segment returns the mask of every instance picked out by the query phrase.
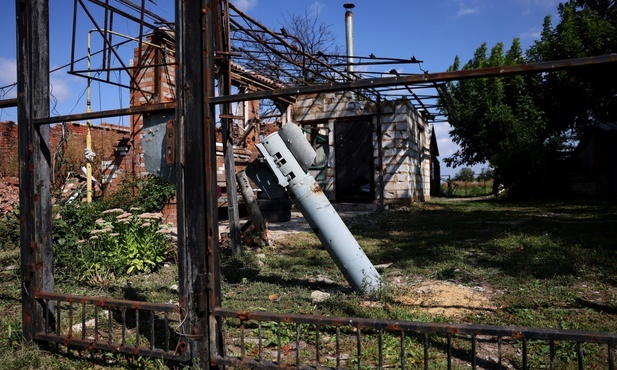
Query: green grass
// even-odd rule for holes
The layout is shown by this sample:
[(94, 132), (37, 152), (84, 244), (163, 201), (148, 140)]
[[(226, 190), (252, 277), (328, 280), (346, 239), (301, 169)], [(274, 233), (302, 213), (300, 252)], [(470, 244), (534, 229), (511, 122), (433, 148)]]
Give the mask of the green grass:
[[(379, 299), (372, 301), (352, 291), (316, 237), (309, 233), (294, 233), (278, 239), (275, 246), (248, 250), (238, 257), (231, 257), (228, 250), (222, 250), (223, 307), (244, 310), (426, 321), (507, 325), (617, 332), (617, 202), (613, 199), (563, 199), (516, 202), (500, 199), (462, 201), (437, 199), (425, 204), (417, 204), (397, 210), (360, 215), (344, 219), (373, 264), (392, 264), (381, 271), (386, 281), (398, 277), (405, 283), (388, 285)], [(165, 368), (165, 363), (150, 360), (87, 354), (64, 350), (47, 351), (21, 341), (21, 328), (19, 270), (18, 251), (14, 248), (0, 251), (0, 357), (12, 360), (0, 362), (0, 369), (36, 368), (73, 369), (93, 368), (104, 364), (104, 368)], [(456, 318), (432, 315), (419, 308), (401, 304), (395, 298), (403, 288), (421, 280), (447, 281), (471, 287), (484, 287), (494, 292), (491, 296), (495, 309), (487, 312), (465, 314)], [(93, 287), (74, 283), (59, 284), (56, 289), (60, 292), (163, 302), (178, 299), (177, 294), (169, 287), (176, 283), (177, 268), (173, 264), (157, 273), (120, 279)], [(411, 337), (407, 355), (410, 366), (421, 359), (421, 342)], [(545, 361), (544, 347), (530, 343), (530, 360), (534, 369)], [(387, 358), (396, 358), (397, 338), (385, 337)], [(310, 293), (315, 290), (327, 291), (333, 295), (325, 302), (313, 303)], [(557, 347), (562, 363), (570, 361), (568, 348)], [(295, 329), (285, 327), (282, 336), (291, 342), (295, 337)], [(332, 337), (322, 338), (324, 348), (333, 348)], [(439, 362), (439, 354), (431, 352), (430, 357)], [(368, 354), (372, 338), (365, 339)], [(275, 337), (275, 328), (264, 328), (269, 332)], [(230, 320), (230, 334), (235, 325)], [(607, 355), (599, 349), (600, 357)], [(302, 327), (302, 333), (311, 329)]]

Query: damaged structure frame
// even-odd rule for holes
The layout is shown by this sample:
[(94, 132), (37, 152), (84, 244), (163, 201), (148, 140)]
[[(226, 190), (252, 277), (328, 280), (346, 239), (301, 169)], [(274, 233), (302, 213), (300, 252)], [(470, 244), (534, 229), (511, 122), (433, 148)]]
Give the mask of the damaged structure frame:
[[(406, 368), (406, 336), (420, 337), (423, 344), (423, 366), (428, 369), (434, 353), (434, 336), (440, 336), (445, 344), (437, 346), (450, 369), (455, 360), (463, 360), (475, 368), (478, 364), (477, 348), (480, 340), (493, 342), (498, 349), (494, 365), (502, 366), (502, 343), (520, 341), (523, 368), (527, 368), (528, 341), (544, 341), (551, 350), (547, 362), (554, 366), (556, 341), (568, 341), (576, 343), (579, 368), (583, 368), (585, 360), (583, 344), (590, 343), (606, 346), (608, 368), (613, 369), (617, 334), (573, 331), (474, 325), (402, 322), (368, 319), (342, 318), (311, 315), (241, 312), (221, 307), (220, 256), (218, 242), (218, 225), (215, 127), (216, 115), (220, 111), (226, 156), (232, 154), (229, 105), (234, 102), (265, 99), (293, 99), (301, 95), (346, 91), (371, 94), (379, 87), (403, 87), (461, 79), (539, 72), (617, 62), (616, 55), (526, 65), (417, 75), (341, 80), (312, 85), (270, 87), (260, 91), (231, 94), (232, 52), (229, 46), (229, 2), (221, 0), (188, 0), (176, 2), (176, 102), (154, 103), (139, 107), (58, 117), (49, 117), (49, 12), (47, 0), (16, 0), (17, 24), (18, 98), (0, 105), (18, 107), (21, 239), (22, 319), (23, 334), (27, 340), (58, 343), (73, 347), (199, 363), (202, 368), (216, 368), (233, 365), (255, 368), (341, 367), (343, 360), (338, 342), (344, 335), (357, 342), (357, 357), (352, 365), (361, 368), (368, 355), (363, 348), (364, 337), (375, 336), (379, 345), (377, 362), (380, 368), (387, 366), (383, 354), (384, 333), (396, 333), (400, 338), (400, 354), (397, 366)], [(176, 110), (176, 162), (178, 218), (179, 304), (164, 304), (69, 295), (54, 292), (50, 172), (49, 125), (63, 121), (171, 111)], [(271, 358), (262, 350), (262, 322), (275, 322), (278, 328), (278, 350)], [(296, 334), (294, 360), (284, 359), (281, 347), (281, 325), (293, 325)], [(310, 360), (300, 354), (301, 327), (308, 327), (316, 345)], [(322, 352), (320, 337), (326, 334), (336, 339), (336, 349), (329, 360)], [(248, 332), (258, 335), (258, 354), (247, 351)], [(228, 353), (226, 342), (231, 334), (239, 336), (238, 353)], [(95, 316), (93, 335), (86, 333), (86, 314), (89, 309)], [(135, 328), (136, 338), (127, 339), (127, 327)], [(108, 2), (92, 1), (108, 9)], [(108, 335), (99, 335), (99, 328), (107, 331)], [(304, 67), (309, 56), (303, 55)], [(455, 345), (459, 340), (467, 344)]]

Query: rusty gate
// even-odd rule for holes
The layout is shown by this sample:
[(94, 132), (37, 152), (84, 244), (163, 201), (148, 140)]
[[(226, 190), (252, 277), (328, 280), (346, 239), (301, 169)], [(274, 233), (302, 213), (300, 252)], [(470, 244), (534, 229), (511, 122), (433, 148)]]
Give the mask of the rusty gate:
[[(111, 352), (155, 357), (184, 362), (197, 360), (204, 369), (231, 366), (255, 368), (453, 368), (470, 366), (474, 368), (506, 368), (505, 360), (517, 362), (523, 370), (529, 367), (530, 356), (544, 355), (542, 362), (553, 369), (564, 365), (556, 351), (565, 342), (573, 355), (568, 358), (574, 369), (586, 367), (590, 347), (599, 346), (600, 359), (592, 359), (614, 370), (614, 353), (617, 334), (510, 327), (389, 321), (357, 318), (233, 311), (221, 307), (221, 289), (219, 259), (215, 149), (215, 112), (220, 112), (225, 145), (229, 141), (230, 103), (242, 101), (291, 97), (311, 93), (371, 89), (460, 79), (545, 71), (617, 62), (615, 55), (527, 65), (372, 79), (361, 79), (310, 86), (288, 87), (238, 94), (231, 93), (231, 59), (234, 55), (229, 45), (230, 4), (223, 0), (188, 0), (176, 2), (176, 102), (152, 104), (124, 109), (54, 117), (49, 117), (49, 10), (47, 0), (17, 0), (18, 98), (0, 102), (0, 107), (17, 106), (19, 123), (22, 310), (23, 334), (27, 339)], [(175, 109), (178, 219), (179, 304), (164, 304), (54, 293), (50, 175), (49, 125), (65, 121), (171, 111)], [(277, 351), (265, 350), (263, 343), (264, 325), (270, 327), (276, 327)], [(385, 341), (398, 342), (397, 353), (384, 353)], [(303, 54), (301, 68), (304, 76), (308, 56)], [(340, 347), (351, 344), (355, 351), (343, 351)], [(283, 341), (283, 332), (292, 334), (292, 339)], [(92, 1), (110, 9), (109, 2)], [(93, 326), (85, 322), (94, 316)], [(136, 334), (127, 335), (129, 329)]]

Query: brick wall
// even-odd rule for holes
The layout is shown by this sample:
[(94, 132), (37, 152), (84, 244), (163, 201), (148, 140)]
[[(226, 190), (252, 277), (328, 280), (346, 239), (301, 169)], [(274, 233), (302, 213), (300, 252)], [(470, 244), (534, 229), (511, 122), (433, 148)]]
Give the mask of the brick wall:
[[(103, 183), (106, 191), (113, 192), (118, 186), (121, 180), (133, 173), (133, 156), (131, 149), (124, 155), (117, 150), (119, 142), (130, 142), (130, 128), (122, 126), (104, 123), (99, 125), (91, 125), (92, 148), (96, 155), (93, 170), (93, 176), (99, 181)], [(67, 166), (62, 163), (75, 165), (72, 171), (81, 172), (78, 167), (86, 165), (84, 153), (88, 129), (86, 124), (78, 123), (54, 124), (50, 129), (50, 147), (52, 155), (52, 164), (57, 172), (66, 170)], [(0, 122), (0, 178), (11, 177), (18, 179), (18, 125), (12, 121)], [(60, 158), (58, 148), (62, 142), (64, 146), (64, 157)], [(69, 174), (63, 173), (62, 176), (57, 176), (56, 181), (62, 181)], [(99, 188), (95, 188), (99, 196), (101, 193)]]

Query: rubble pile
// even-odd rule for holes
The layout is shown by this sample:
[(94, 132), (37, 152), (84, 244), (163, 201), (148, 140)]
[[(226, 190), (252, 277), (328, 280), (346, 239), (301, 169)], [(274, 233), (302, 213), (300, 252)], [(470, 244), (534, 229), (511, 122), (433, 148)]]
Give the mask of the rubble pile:
[(16, 177), (5, 177), (0, 179), (0, 217), (1, 217), (13, 211), (14, 207), (18, 206), (19, 200), (19, 179)]

